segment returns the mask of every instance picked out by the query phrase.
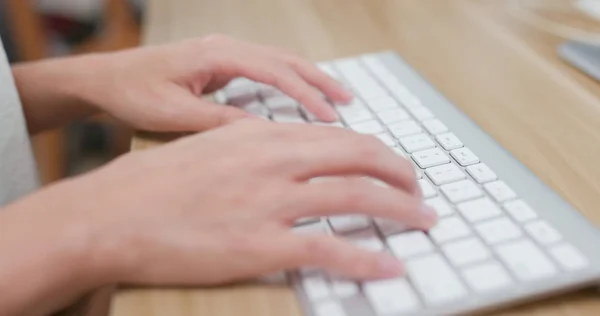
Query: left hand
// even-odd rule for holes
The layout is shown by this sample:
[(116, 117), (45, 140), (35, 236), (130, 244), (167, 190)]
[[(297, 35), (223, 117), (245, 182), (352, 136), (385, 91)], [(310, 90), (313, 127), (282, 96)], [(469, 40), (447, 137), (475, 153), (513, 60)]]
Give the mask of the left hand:
[(249, 116), (240, 109), (215, 104), (200, 97), (203, 93), (211, 93), (223, 87), (233, 78), (244, 77), (274, 86), (297, 100), (322, 121), (334, 121), (337, 115), (318, 91), (319, 90), (334, 102), (345, 103), (351, 100), (351, 94), (336, 81), (305, 60), (283, 50), (240, 41), (220, 35), (213, 35), (168, 45), (142, 48), (114, 53), (85, 56), (72, 61), (77, 62), (78, 82), (74, 84), (79, 95), (87, 102), (140, 129), (156, 131), (200, 131), (216, 127)]

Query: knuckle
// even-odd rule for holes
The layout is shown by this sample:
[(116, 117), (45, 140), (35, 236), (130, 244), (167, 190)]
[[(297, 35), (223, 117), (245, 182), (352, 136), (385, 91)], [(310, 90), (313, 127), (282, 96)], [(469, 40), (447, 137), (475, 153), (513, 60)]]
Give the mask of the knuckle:
[(358, 155), (364, 158), (372, 158), (381, 154), (381, 144), (379, 144), (378, 140), (372, 136), (368, 135), (357, 135), (356, 140), (355, 148)]
[(331, 250), (328, 243), (323, 238), (317, 237), (310, 237), (305, 240), (303, 247), (303, 252), (307, 257), (311, 258), (310, 261), (315, 262), (320, 262), (330, 254)]
[(342, 203), (347, 204), (344, 206), (350, 209), (355, 208), (360, 208), (361, 205), (365, 205), (366, 200), (368, 200), (369, 196), (368, 192), (365, 189), (365, 181), (355, 180), (353, 181), (348, 181), (346, 186), (344, 189)]

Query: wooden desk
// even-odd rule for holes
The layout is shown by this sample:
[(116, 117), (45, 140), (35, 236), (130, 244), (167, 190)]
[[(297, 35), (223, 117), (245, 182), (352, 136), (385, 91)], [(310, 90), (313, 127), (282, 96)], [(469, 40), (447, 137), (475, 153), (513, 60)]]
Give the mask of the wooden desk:
[[(555, 46), (563, 40), (543, 32), (516, 18), (505, 5), (509, 1), (487, 0), (292, 0), (279, 1), (259, 0), (169, 0), (150, 0), (145, 43), (154, 44), (217, 32), (225, 33), (241, 38), (289, 48), (315, 61), (386, 49), (396, 50), (443, 93), (545, 181), (600, 226), (600, 170), (597, 166), (597, 159), (600, 155), (600, 86), (561, 62), (554, 53)], [(193, 315), (228, 316), (232, 315), (291, 316), (301, 315), (291, 290), (259, 286), (238, 286), (216, 289), (166, 290), (141, 289), (120, 292), (113, 301), (112, 316), (147, 315)], [(594, 290), (585, 290), (502, 312), (497, 315), (531, 314), (548, 315), (600, 315), (600, 295)], [(143, 148), (158, 142), (137, 137), (134, 147)]]

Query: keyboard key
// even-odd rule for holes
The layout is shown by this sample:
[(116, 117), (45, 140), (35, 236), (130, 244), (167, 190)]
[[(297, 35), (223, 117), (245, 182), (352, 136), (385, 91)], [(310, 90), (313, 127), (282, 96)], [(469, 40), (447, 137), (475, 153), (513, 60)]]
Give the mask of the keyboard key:
[(464, 222), (463, 220), (456, 216), (449, 217), (443, 218), (438, 221), (437, 225), (429, 230), (429, 234), (434, 241), (439, 244), (456, 239), (469, 236), (471, 232), (468, 226)]
[(425, 172), (434, 183), (439, 186), (441, 185), (466, 179), (466, 175), (459, 167), (451, 163), (426, 169)]
[(331, 63), (319, 63), (317, 64), (316, 64), (319, 69), (327, 74), (331, 77), (337, 80), (340, 77), (333, 67)]
[(445, 196), (449, 199), (449, 201), (455, 204), (465, 201), (477, 198), (483, 196), (483, 192), (473, 181), (469, 180), (463, 180), (461, 181), (443, 185), (440, 187)]
[(428, 305), (439, 305), (460, 299), (468, 294), (466, 290), (455, 273), (439, 254), (433, 254), (406, 261), (407, 271), (416, 288), (421, 294), (422, 297)]
[(442, 249), (446, 256), (454, 266), (460, 266), (470, 264), (475, 262), (487, 260), (491, 257), (491, 254), (487, 247), (480, 241), (476, 238), (468, 238), (445, 244)]
[(393, 147), (396, 145), (396, 141), (390, 135), (386, 133), (382, 133), (375, 135), (375, 136), (387, 146), (389, 147)]
[(404, 232), (411, 229), (401, 222), (396, 221), (387, 219), (377, 218), (375, 219), (374, 220), (376, 225), (383, 236), (388, 236)]
[(440, 197), (435, 197), (437, 198), (433, 198), (425, 200), (425, 204), (429, 205), (428, 206), (433, 208), (437, 213), (438, 217), (443, 217), (445, 216), (452, 215), (454, 212), (449, 204), (445, 200), (444, 198)]
[(230, 81), (225, 89), (229, 89), (238, 88), (242, 86), (247, 86), (251, 85), (254, 86), (255, 82), (247, 78), (243, 77), (239, 77)]
[(487, 165), (483, 163), (478, 163), (480, 164), (472, 165), (467, 167), (466, 170), (478, 183), (484, 183), (492, 181), (497, 180), (497, 176)]
[(339, 112), (341, 116), (347, 124), (351, 124), (356, 123), (373, 119), (372, 113), (365, 109), (360, 110), (346, 111)]
[(418, 181), (418, 185), (419, 183), (423, 196), (423, 198), (429, 198), (433, 197), (437, 195), (437, 191), (435, 189), (427, 180), (423, 179), (419, 180)]
[(260, 101), (256, 100), (251, 101), (251, 102), (239, 105), (233, 104), (232, 105), (236, 106), (245, 111), (254, 115), (262, 117), (268, 117), (270, 114), (270, 112)]
[(295, 116), (279, 115), (274, 114), (272, 117), (273, 121), (280, 123), (288, 123), (301, 124), (305, 124), (306, 122), (303, 118), (299, 116)]
[(367, 105), (372, 111), (376, 113), (384, 111), (387, 112), (387, 110), (392, 110), (396, 109), (401, 110), (401, 109), (397, 101), (393, 98), (389, 96), (385, 96), (380, 98), (372, 99), (367, 100)]
[(503, 217), (484, 222), (480, 224), (475, 227), (484, 240), (489, 244), (494, 244), (503, 242), (518, 238), (522, 236), (522, 231), (511, 221), (507, 217)]
[(359, 293), (359, 289), (357, 284), (351, 281), (345, 280), (333, 280), (331, 283), (331, 289), (334, 294), (339, 298), (346, 298), (354, 296), (358, 294)]
[(378, 252), (384, 250), (384, 245), (383, 243), (376, 233), (374, 229), (365, 230), (354, 232), (344, 236), (348, 242), (360, 248), (364, 249), (368, 251)]
[(324, 221), (318, 221), (316, 222), (299, 226), (293, 228), (293, 232), (296, 233), (317, 234), (322, 234), (330, 232)]
[(480, 162), (478, 157), (469, 149), (465, 147), (463, 148), (455, 149), (451, 151), (451, 155), (460, 165), (465, 166), (476, 164)]
[(504, 204), (504, 209), (517, 221), (523, 223), (537, 218), (537, 214), (533, 210), (525, 201), (521, 200), (515, 200), (513, 201), (509, 201)]
[(561, 234), (555, 229), (546, 222), (544, 221), (537, 221), (525, 225), (525, 229), (535, 240), (541, 244), (550, 245), (559, 242), (562, 238)]
[(512, 284), (513, 282), (504, 268), (496, 262), (491, 262), (467, 268), (463, 270), (463, 275), (469, 285), (477, 292), (485, 292), (504, 288)]
[(444, 149), (449, 150), (455, 149), (463, 147), (463, 144), (454, 133), (445, 133), (445, 134), (441, 134), (436, 136), (436, 139), (438, 142)]
[(370, 221), (367, 217), (359, 215), (342, 215), (338, 216), (329, 216), (329, 222), (334, 232), (339, 234), (357, 230), (368, 229), (371, 225)]
[(387, 126), (389, 130), (394, 137), (399, 138), (416, 134), (421, 133), (422, 129), (416, 122), (412, 120), (395, 123)]
[(345, 316), (347, 315), (344, 310), (342, 306), (339, 302), (330, 300), (328, 301), (322, 302), (315, 305), (315, 310), (316, 316)]
[(393, 109), (382, 111), (377, 113), (377, 115), (382, 122), (387, 125), (398, 122), (408, 120), (410, 119), (410, 117), (406, 111), (400, 108), (395, 108), (397, 109)]
[(428, 119), (434, 118), (434, 114), (427, 108), (423, 106), (418, 106), (410, 107), (412, 106), (407, 106), (410, 112), (417, 120), (422, 121)]
[(427, 149), (433, 148), (437, 145), (425, 134), (418, 134), (411, 136), (403, 137), (399, 139), (399, 142), (406, 152), (410, 153)]
[(416, 179), (420, 180), (421, 179), (423, 178), (423, 174), (421, 170), (418, 166), (415, 166), (415, 171)]
[(503, 181), (497, 181), (489, 183), (484, 185), (485, 190), (499, 203), (509, 200), (515, 199), (517, 196), (515, 192)]
[(545, 254), (534, 244), (529, 240), (522, 240), (502, 245), (497, 247), (496, 250), (500, 258), (506, 265), (516, 276), (520, 281), (529, 281), (552, 277), (557, 273), (557, 269)]
[(330, 289), (324, 277), (320, 275), (307, 276), (302, 279), (302, 284), (305, 292), (309, 300), (314, 301), (325, 299), (331, 296)]
[(399, 156), (404, 157), (402, 158), (407, 158), (407, 156), (405, 152), (400, 148), (399, 147), (395, 147), (391, 149)]
[(426, 120), (422, 122), (422, 123), (425, 128), (430, 134), (435, 135), (447, 132), (449, 130), (448, 129), (445, 124), (443, 124), (440, 120), (436, 119), (432, 119), (430, 120)]
[(384, 280), (366, 282), (363, 287), (366, 296), (373, 307), (377, 315), (397, 315), (401, 313), (411, 312), (419, 309), (420, 305), (419, 301), (408, 282), (404, 278)]
[(281, 96), (275, 96), (264, 99), (264, 102), (267, 107), (268, 108), (272, 110), (284, 108), (297, 108), (298, 106), (298, 102), (294, 99), (288, 96), (284, 95), (279, 95)]
[(490, 218), (502, 215), (502, 212), (498, 206), (488, 198), (486, 197), (462, 203), (457, 206), (457, 207), (460, 212), (469, 222), (473, 223), (479, 221), (485, 220)]
[(551, 248), (550, 251), (551, 254), (560, 265), (563, 268), (568, 271), (573, 271), (585, 268), (589, 263), (588, 261), (578, 249), (573, 246), (569, 244), (561, 244)]
[(430, 149), (413, 153), (412, 157), (415, 162), (423, 169), (428, 168), (439, 165), (445, 164), (450, 162), (449, 158), (441, 149), (437, 148), (432, 148), (434, 149)]
[(427, 236), (423, 232), (419, 231), (414, 231), (410, 232), (407, 232), (389, 237), (387, 240), (388, 245), (394, 255), (400, 259), (405, 259), (409, 257), (421, 254), (429, 253), (434, 251), (433, 245)]
[(365, 121), (358, 123), (350, 124), (350, 128), (356, 132), (363, 134), (379, 134), (384, 132), (385, 131), (383, 127), (378, 121), (374, 120), (367, 120), (369, 121)]
[(315, 125), (330, 127), (342, 128), (346, 128), (345, 127), (341, 122), (326, 122), (312, 121), (312, 124)]
[(320, 221), (322, 219), (319, 217), (306, 217), (308, 218), (303, 218), (298, 220), (295, 222), (295, 226), (299, 226), (316, 223)]

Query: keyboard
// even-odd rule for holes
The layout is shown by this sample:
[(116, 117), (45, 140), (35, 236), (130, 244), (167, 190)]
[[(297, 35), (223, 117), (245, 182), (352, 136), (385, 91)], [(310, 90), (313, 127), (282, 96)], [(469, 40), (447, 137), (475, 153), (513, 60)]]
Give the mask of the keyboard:
[(374, 251), (387, 251), (403, 261), (407, 271), (404, 277), (377, 281), (357, 282), (330, 275), (316, 268), (308, 267), (288, 273), (288, 280), (294, 287), (306, 315), (325, 316), (461, 315), (498, 309), (556, 293), (596, 284), (600, 281), (600, 235), (597, 229), (504, 149), (393, 52), (383, 52), (319, 63), (319, 67), (354, 92), (356, 99), (349, 105), (332, 105), (339, 113), (340, 123), (320, 123), (296, 101), (270, 86), (239, 78), (217, 93), (216, 99), (225, 104), (239, 107), (266, 119), (287, 124), (309, 124), (330, 125), (372, 135), (413, 163), (426, 203), (438, 212), (439, 223), (429, 231), (412, 230), (397, 222), (358, 215), (350, 215), (302, 219), (294, 229), (299, 233), (306, 232), (335, 234), (360, 247)]

